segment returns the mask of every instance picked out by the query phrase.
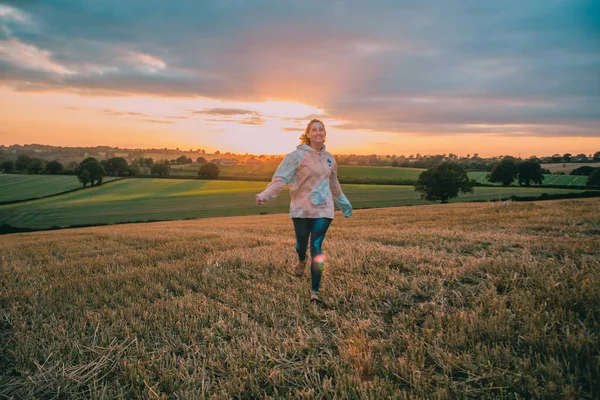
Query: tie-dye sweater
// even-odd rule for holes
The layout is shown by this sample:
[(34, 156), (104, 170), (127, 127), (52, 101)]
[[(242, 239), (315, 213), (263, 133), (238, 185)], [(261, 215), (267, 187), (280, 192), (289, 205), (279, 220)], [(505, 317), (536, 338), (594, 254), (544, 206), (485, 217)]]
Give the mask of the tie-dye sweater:
[(334, 218), (334, 201), (347, 219), (352, 216), (352, 206), (342, 191), (337, 176), (337, 165), (333, 155), (326, 151), (324, 144), (321, 151), (316, 151), (307, 144), (299, 145), (296, 150), (285, 157), (274, 174), (271, 182), (262, 193), (258, 194), (258, 200), (263, 201), (274, 200), (289, 183), (291, 200), (290, 209), (291, 218)]

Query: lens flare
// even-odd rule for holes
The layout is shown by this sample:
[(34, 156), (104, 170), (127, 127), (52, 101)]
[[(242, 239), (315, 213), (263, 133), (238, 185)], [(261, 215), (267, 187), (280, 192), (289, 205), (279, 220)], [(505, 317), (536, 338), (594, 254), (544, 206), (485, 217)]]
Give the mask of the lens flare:
[(326, 259), (324, 255), (323, 254), (316, 256), (313, 260), (313, 261), (318, 267), (322, 272), (325, 268), (326, 263)]

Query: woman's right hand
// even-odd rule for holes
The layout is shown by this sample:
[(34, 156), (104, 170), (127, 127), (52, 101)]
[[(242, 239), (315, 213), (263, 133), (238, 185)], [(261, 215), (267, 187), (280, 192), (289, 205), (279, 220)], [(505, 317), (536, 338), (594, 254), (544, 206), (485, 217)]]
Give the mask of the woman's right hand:
[(261, 201), (259, 195), (256, 195), (255, 198), (257, 204), (259, 205), (263, 205), (264, 203), (264, 201)]

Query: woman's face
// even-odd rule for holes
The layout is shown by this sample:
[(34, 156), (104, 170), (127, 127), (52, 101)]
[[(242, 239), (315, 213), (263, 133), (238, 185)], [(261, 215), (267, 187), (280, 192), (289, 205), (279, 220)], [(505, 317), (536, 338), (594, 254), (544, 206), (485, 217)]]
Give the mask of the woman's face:
[(313, 122), (308, 132), (307, 136), (310, 140), (311, 146), (319, 146), (323, 144), (325, 140), (326, 134), (325, 129), (322, 123), (318, 122)]

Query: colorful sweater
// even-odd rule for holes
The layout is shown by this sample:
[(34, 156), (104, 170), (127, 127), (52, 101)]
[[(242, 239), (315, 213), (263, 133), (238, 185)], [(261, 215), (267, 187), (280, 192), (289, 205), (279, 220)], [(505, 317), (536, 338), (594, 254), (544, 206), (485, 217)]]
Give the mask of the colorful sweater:
[(347, 219), (352, 216), (352, 206), (342, 191), (337, 176), (337, 165), (333, 156), (322, 147), (321, 151), (316, 151), (307, 144), (299, 145), (296, 150), (285, 157), (274, 174), (271, 182), (262, 193), (258, 194), (258, 199), (262, 201), (274, 200), (289, 183), (291, 200), (290, 209), (291, 218), (334, 218), (334, 201)]

